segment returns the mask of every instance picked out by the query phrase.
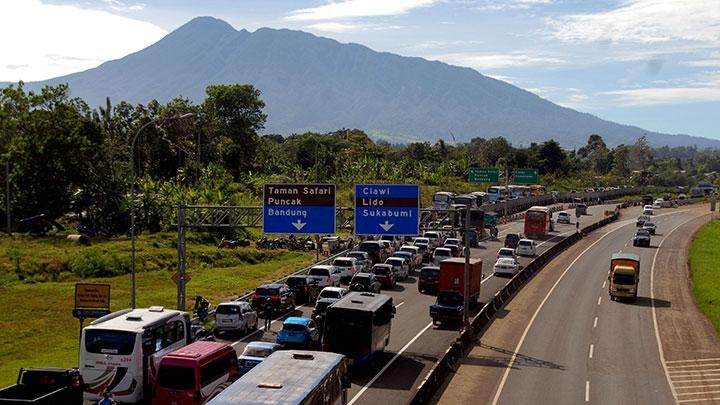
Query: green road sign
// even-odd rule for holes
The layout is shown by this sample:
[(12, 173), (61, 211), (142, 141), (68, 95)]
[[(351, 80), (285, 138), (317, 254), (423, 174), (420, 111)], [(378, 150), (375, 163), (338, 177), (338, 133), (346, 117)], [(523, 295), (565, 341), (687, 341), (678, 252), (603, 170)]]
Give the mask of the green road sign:
[(538, 169), (514, 169), (513, 174), (513, 182), (519, 184), (538, 184)]
[(495, 168), (484, 168), (471, 167), (469, 170), (469, 183), (497, 183), (499, 178), (499, 169)]

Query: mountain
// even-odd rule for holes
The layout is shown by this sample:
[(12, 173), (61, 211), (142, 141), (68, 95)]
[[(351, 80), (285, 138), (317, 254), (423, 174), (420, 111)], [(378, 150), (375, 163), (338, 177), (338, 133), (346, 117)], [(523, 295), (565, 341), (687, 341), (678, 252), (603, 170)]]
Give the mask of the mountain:
[(720, 147), (720, 141), (684, 135), (667, 135), (606, 121), (589, 114), (562, 107), (510, 84), (485, 76), (474, 70), (418, 58), (377, 52), (358, 44), (346, 44), (298, 31), (262, 28), (252, 33), (235, 29), (224, 21), (209, 17), (197, 17), (147, 48), (89, 70), (40, 82), (25, 84), (29, 90), (50, 84), (68, 83), (73, 96), (79, 96), (92, 105), (103, 105), (107, 95), (114, 104), (122, 100), (144, 104), (153, 99), (164, 102), (181, 95), (199, 103), (205, 98), (205, 87), (210, 84), (250, 83), (261, 91), (268, 116), (265, 133), (289, 134), (310, 131), (326, 132), (344, 128), (359, 128), (374, 136), (395, 142), (404, 141), (446, 139), (451, 132), (459, 142), (476, 137), (504, 136), (514, 144), (527, 144), (553, 138), (568, 148), (583, 146), (591, 133), (601, 134), (608, 145), (627, 144), (647, 133), (650, 145)]

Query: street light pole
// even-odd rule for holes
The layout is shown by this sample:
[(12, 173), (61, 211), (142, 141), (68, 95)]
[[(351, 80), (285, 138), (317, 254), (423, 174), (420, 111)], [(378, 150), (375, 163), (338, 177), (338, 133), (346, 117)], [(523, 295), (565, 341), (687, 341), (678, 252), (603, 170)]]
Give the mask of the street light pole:
[(135, 257), (136, 255), (135, 248), (135, 184), (136, 180), (135, 175), (135, 147), (139, 136), (145, 128), (159, 121), (167, 121), (191, 117), (197, 115), (194, 113), (187, 113), (182, 115), (170, 117), (159, 117), (151, 120), (140, 127), (132, 139), (130, 146), (130, 159), (131, 175), (130, 179), (131, 183), (130, 220), (131, 246), (131, 307), (136, 309), (136, 262)]

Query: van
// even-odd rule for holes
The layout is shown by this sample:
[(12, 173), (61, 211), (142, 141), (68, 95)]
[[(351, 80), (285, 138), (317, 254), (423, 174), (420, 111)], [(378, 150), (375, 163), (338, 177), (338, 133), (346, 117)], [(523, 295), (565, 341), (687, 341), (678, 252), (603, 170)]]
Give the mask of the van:
[(239, 372), (237, 354), (231, 345), (223, 343), (204, 341), (198, 341), (169, 353), (161, 359), (154, 381), (154, 390), (152, 398), (152, 405), (173, 404), (201, 404), (216, 395), (225, 387), (239, 378)]
[(369, 241), (362, 241), (356, 250), (367, 252), (371, 260), (372, 264), (381, 263), (387, 258), (387, 253), (384, 244), (378, 241), (367, 240)]
[(215, 321), (213, 331), (214, 335), (218, 336), (222, 332), (239, 332), (245, 336), (251, 330), (257, 329), (258, 323), (258, 317), (256, 312), (249, 303), (240, 301), (221, 302), (217, 307), (215, 313)]

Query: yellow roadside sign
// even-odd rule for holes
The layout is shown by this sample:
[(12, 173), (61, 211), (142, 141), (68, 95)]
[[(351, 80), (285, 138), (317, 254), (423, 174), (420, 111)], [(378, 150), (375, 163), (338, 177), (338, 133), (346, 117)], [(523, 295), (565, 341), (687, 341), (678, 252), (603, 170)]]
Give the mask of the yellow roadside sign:
[(99, 284), (77, 283), (75, 286), (75, 308), (101, 308), (110, 309), (110, 284)]

